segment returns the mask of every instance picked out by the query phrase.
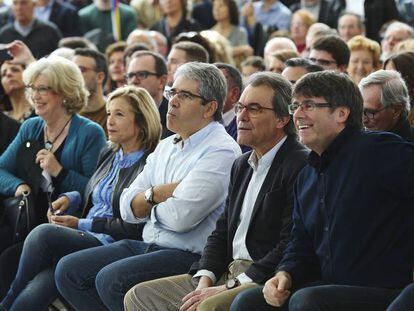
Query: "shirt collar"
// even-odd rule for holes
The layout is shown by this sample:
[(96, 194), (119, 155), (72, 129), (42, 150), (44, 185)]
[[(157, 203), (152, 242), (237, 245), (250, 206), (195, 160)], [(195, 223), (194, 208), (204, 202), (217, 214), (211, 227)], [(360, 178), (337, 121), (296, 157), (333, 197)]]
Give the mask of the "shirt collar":
[(254, 172), (261, 168), (264, 169), (270, 167), (277, 153), (280, 149), (283, 144), (286, 140), (288, 136), (284, 136), (279, 142), (266, 153), (259, 159), (258, 160), (257, 155), (255, 151), (252, 152), (248, 160), (249, 165), (253, 168)]
[(144, 155), (144, 151), (142, 149), (129, 153), (125, 155), (123, 152), (122, 148), (120, 148), (116, 155), (117, 160), (119, 161), (119, 165), (121, 168), (125, 167), (129, 167), (133, 165), (135, 163)]
[(195, 147), (196, 146), (208, 135), (216, 128), (223, 125), (220, 125), (217, 121), (213, 121), (195, 133), (191, 135), (188, 139), (184, 140), (182, 140), (180, 136), (176, 134), (172, 142), (178, 147), (182, 149), (187, 148), (187, 146), (191, 147)]
[(17, 32), (23, 36), (27, 36), (33, 28), (35, 23), (35, 18), (33, 18), (33, 19), (27, 26), (23, 27), (19, 22), (15, 20), (14, 23), (14, 27)]
[[(280, 4), (278, 0), (277, 2), (273, 3), (269, 8), (267, 12), (273, 11), (277, 11), (280, 10)], [(263, 0), (260, 7), (261, 12), (263, 10), (264, 2)]]
[(47, 11), (45, 10), (51, 9), (52, 5), (53, 7), (54, 1), (55, 0), (50, 0), (48, 4), (46, 6), (42, 6), (40, 7), (36, 6), (35, 9), (36, 10)]
[(308, 157), (308, 163), (315, 168), (317, 172), (321, 172), (327, 167), (334, 157), (338, 152), (345, 144), (349, 139), (356, 131), (347, 127), (345, 127), (336, 137), (322, 154), (320, 157), (316, 152), (312, 151), (311, 152)]
[(224, 126), (228, 126), (232, 121), (236, 115), (234, 109), (230, 109), (230, 110), (222, 114), (224, 115), (222, 117), (223, 119)]

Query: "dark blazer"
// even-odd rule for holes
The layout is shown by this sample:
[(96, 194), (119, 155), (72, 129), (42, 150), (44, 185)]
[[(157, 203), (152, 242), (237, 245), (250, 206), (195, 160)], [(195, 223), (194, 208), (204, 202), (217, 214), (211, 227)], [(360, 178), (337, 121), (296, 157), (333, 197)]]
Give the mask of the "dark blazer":
[(17, 135), (20, 125), (20, 123), (11, 118), (7, 116), (2, 112), (0, 110), (0, 155), (1, 155), (15, 137)]
[[(295, 136), (289, 136), (278, 152), (274, 159), (256, 200), (246, 237), (246, 245), (254, 263), (247, 269), (246, 273), (255, 283), (263, 283), (273, 275), (277, 265), (282, 257), (283, 252), (289, 240), (292, 227), (293, 189), (297, 174), (305, 164), (308, 150), (296, 140)], [(247, 162), (251, 152), (243, 155), (236, 160), (232, 168), (231, 177), (225, 211), (217, 221), (216, 228), (208, 239), (200, 261), (193, 264), (189, 273), (194, 274), (202, 268), (213, 272), (218, 280), (227, 269), (229, 264), (233, 261), (233, 239), (237, 228), (245, 193), (251, 178), (253, 170)]]
[(166, 122), (166, 118), (168, 110), (168, 100), (163, 96), (162, 100), (159, 107), (158, 108), (160, 116), (162, 128), (162, 132), (161, 139), (163, 139), (170, 136), (174, 134), (174, 133), (170, 131), (167, 127)]
[[(56, 25), (62, 34), (63, 37), (75, 36), (79, 36), (82, 34), (80, 28), (80, 24), (78, 14), (76, 8), (69, 3), (63, 2), (58, 0), (54, 1), (48, 21)], [(12, 24), (14, 20), (13, 13), (9, 7), (4, 7), (0, 9), (0, 28), (7, 24)]]
[(80, 28), (80, 24), (78, 15), (77, 11), (74, 6), (70, 4), (65, 2), (55, 1), (52, 6), (51, 15), (50, 13), (49, 21), (54, 23), (58, 27), (61, 32), (63, 37), (75, 36), (79, 36), (82, 34)]
[(0, 43), (7, 43), (11, 42), (15, 40), (20, 40), (24, 42), (30, 49), (36, 59), (38, 59), (47, 55), (54, 51), (58, 47), (58, 43), (62, 36), (57, 26), (52, 23), (48, 22), (43, 22), (35, 18), (33, 28), (27, 36), (23, 36), (18, 32), (16, 30), (13, 23), (3, 26), (0, 30)]
[[(394, 19), (398, 19), (399, 15), (395, 0), (365, 0), (364, 3), (365, 20), (366, 34), (367, 37), (380, 42), (379, 31), (383, 24)], [(346, 8), (346, 0), (322, 0), (321, 3), (318, 21), (326, 24), (336, 29), (339, 16)]]

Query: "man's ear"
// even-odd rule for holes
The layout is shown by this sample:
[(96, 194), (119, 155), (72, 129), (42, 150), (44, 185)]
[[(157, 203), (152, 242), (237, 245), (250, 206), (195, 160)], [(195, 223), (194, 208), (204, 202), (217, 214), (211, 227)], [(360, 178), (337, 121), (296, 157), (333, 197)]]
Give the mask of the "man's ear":
[(205, 119), (212, 118), (216, 112), (218, 108), (218, 102), (216, 101), (210, 101), (209, 103), (205, 105), (207, 108), (203, 115)]
[(339, 71), (343, 73), (346, 73), (347, 71), (347, 65), (339, 65), (338, 68)]
[(238, 101), (240, 97), (241, 93), (241, 91), (239, 87), (235, 86), (230, 89), (228, 96), (232, 103), (234, 103)]
[(284, 128), (289, 122), (291, 118), (290, 116), (285, 116), (283, 117), (277, 117), (277, 128)]
[(403, 108), (402, 105), (398, 104), (394, 105), (393, 106), (393, 120), (399, 119)]
[(163, 91), (164, 90), (167, 80), (167, 76), (166, 74), (161, 76), (158, 79), (160, 83), (160, 87)]
[[(105, 80), (105, 76), (104, 72), (97, 72), (96, 79), (98, 85), (102, 85), (104, 80)], [(108, 78), (109, 80), (109, 75)]]
[(348, 119), (350, 112), (350, 108), (346, 106), (338, 106), (340, 107), (336, 107), (335, 112), (336, 116), (336, 120), (338, 123), (342, 123), (345, 124)]

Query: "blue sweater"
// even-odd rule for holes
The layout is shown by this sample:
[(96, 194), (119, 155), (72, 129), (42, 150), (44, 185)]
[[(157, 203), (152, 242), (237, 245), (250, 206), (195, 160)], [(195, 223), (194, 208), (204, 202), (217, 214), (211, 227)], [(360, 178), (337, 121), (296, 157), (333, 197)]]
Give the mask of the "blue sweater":
[[(62, 180), (60, 188), (61, 192), (76, 191), (83, 193), (85, 186), (95, 170), (99, 154), (105, 143), (105, 135), (101, 127), (97, 124), (74, 113), (60, 158), (60, 163), (68, 172), (64, 179)], [(23, 123), (16, 137), (0, 158), (0, 194), (7, 196), (14, 195), (16, 188), (25, 181), (15, 176), (18, 164), (16, 158), (19, 147), (27, 140), (39, 140), (40, 136), (43, 132), (44, 122), (40, 117), (34, 117), (27, 120)]]
[(332, 284), (389, 288), (402, 288), (412, 282), (412, 274), (414, 258), (414, 211), (413, 207), (414, 195), (414, 145), (406, 142), (396, 135), (383, 132), (362, 132), (345, 128), (335, 139), (320, 157), (313, 151), (309, 156), (309, 164), (302, 170), (297, 179), (294, 195), (295, 202), (294, 206), (292, 239), (288, 246), (278, 269), (291, 273), (293, 287), (299, 287), (305, 283), (320, 280)]

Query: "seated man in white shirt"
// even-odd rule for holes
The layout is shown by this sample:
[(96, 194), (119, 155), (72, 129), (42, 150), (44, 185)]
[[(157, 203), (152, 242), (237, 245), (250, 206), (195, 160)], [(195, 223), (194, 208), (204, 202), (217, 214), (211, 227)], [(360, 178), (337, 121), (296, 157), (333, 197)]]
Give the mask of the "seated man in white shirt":
[(209, 236), (200, 261), (193, 264), (188, 274), (174, 276), (142, 283), (132, 288), (125, 297), (125, 310), (196, 310), (200, 311), (215, 310), (228, 310), (234, 298), (245, 289), (261, 284), (273, 276), (274, 270), (290, 237), (290, 232), (292, 227), (293, 187), (297, 174), (304, 165), (308, 150), (297, 141), (294, 126), (287, 107), (291, 101), (291, 85), (286, 79), (279, 75), (267, 72), (253, 74), (235, 107), (238, 126), (238, 143), (252, 147), (253, 151), (245, 154), (236, 160), (232, 168), (230, 185), (224, 213), (218, 220), (215, 231)]
[(142, 241), (130, 240), (119, 241), (102, 248), (79, 252), (63, 258), (58, 264), (55, 275), (57, 286), (62, 295), (78, 310), (95, 310), (100, 309), (123, 310), (123, 299), (126, 292), (137, 283), (162, 277), (185, 273), (199, 258), (208, 236), (214, 229), (216, 221), (223, 210), (232, 164), (241, 153), (239, 146), (227, 133), (220, 123), (223, 104), (226, 96), (226, 82), (222, 73), (214, 65), (199, 63), (187, 63), (177, 70), (172, 88), (165, 94), (169, 101), (167, 120), (167, 127), (176, 134), (161, 141), (154, 152), (149, 156), (144, 170), (128, 188), (124, 190), (120, 201), (121, 217), (128, 222), (144, 222)]

